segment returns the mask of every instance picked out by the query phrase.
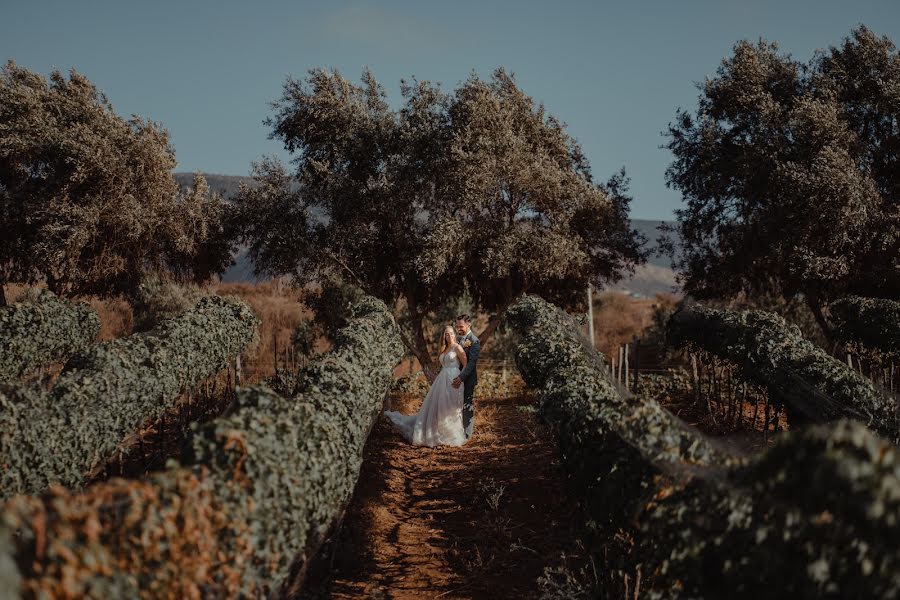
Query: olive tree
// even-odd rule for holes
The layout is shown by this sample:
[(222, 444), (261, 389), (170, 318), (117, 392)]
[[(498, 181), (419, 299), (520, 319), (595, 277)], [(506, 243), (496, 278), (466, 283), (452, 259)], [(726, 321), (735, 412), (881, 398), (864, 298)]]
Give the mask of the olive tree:
[(116, 114), (107, 98), (86, 77), (72, 69), (68, 78), (56, 70), (47, 79), (10, 61), (0, 71), (0, 304), (6, 304), (2, 286), (9, 282), (32, 283), (42, 280), (58, 295), (115, 294), (134, 290), (145, 273), (152, 270), (167, 270), (201, 280), (222, 270), (230, 259), (230, 248), (223, 227), (225, 209), (219, 196), (211, 195), (201, 176), (187, 192), (180, 192), (171, 171), (177, 163), (166, 132), (157, 124), (136, 116), (126, 120)]
[(579, 303), (589, 282), (598, 286), (645, 260), (641, 238), (629, 227), (627, 181), (623, 173), (602, 184), (594, 183), (586, 158), (563, 124), (519, 89), (512, 75), (498, 68), (487, 81), (473, 74), (451, 94), (428, 81), (401, 81), (402, 104), (396, 111), (388, 105), (384, 89), (367, 70), (356, 85), (334, 71), (315, 68), (304, 81), (289, 77), (267, 123), (293, 156), (294, 174), (276, 159), (265, 159), (253, 165), (254, 185), (244, 186), (236, 200), (244, 227), (242, 235), (259, 270), (275, 274), (292, 274), (297, 284), (341, 278), (386, 301), (402, 319), (405, 343), (426, 369), (434, 364), (429, 344), (429, 323), (436, 309), (468, 293), (476, 309), (493, 315), (480, 337), (486, 342), (508, 306), (528, 291), (568, 303)]
[(847, 294), (896, 298), (900, 292), (900, 126), (900, 56), (891, 41), (859, 26), (839, 47), (830, 47), (804, 64), (779, 51), (777, 44), (738, 42), (713, 77), (702, 83), (696, 113), (681, 110), (668, 130), (668, 147), (676, 158), (667, 171), (667, 183), (682, 192), (685, 202), (674, 227), (681, 239), (682, 257), (676, 262), (686, 291), (697, 298), (729, 298), (741, 292), (751, 295), (775, 293), (787, 298), (803, 298), (826, 335), (831, 335), (822, 309), (829, 301)]

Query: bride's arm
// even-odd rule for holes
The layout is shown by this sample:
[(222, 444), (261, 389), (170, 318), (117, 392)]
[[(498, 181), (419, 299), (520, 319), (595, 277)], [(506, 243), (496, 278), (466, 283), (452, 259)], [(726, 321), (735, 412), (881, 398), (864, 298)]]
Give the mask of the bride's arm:
[(460, 368), (465, 368), (467, 362), (467, 358), (464, 350), (460, 344), (456, 344), (456, 350), (457, 358), (461, 364)]

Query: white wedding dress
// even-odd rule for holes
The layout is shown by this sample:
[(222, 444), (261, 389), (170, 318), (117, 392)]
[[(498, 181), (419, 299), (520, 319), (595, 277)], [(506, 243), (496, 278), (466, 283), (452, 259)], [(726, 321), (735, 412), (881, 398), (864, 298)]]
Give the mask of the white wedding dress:
[(418, 412), (410, 415), (404, 415), (396, 411), (388, 411), (384, 413), (407, 441), (414, 445), (422, 445), (432, 447), (439, 445), (461, 446), (466, 442), (462, 419), (463, 395), (463, 386), (453, 388), (452, 381), (461, 373), (456, 351), (451, 350), (440, 357), (442, 368), (428, 391)]

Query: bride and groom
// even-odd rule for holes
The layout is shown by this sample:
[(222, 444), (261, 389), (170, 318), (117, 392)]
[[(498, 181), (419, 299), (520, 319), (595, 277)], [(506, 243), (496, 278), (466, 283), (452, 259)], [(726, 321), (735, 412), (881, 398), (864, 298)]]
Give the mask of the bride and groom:
[(442, 333), (440, 355), (441, 370), (430, 387), (418, 412), (410, 415), (404, 415), (396, 411), (388, 411), (384, 413), (407, 441), (415, 445), (435, 446), (440, 445), (461, 446), (472, 436), (474, 416), (473, 396), (477, 378), (477, 362), (480, 351), (480, 342), (471, 329), (471, 318), (466, 313), (455, 318), (455, 327), (448, 325)]

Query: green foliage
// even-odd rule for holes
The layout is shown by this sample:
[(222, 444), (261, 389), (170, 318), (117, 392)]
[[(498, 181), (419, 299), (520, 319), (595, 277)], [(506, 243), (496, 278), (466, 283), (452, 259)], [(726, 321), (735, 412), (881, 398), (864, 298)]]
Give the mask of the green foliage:
[(562, 124), (521, 91), (510, 74), (498, 68), (487, 81), (473, 75), (450, 95), (428, 81), (401, 82), (402, 108), (391, 111), (384, 90), (367, 70), (357, 86), (333, 71), (315, 69), (303, 80), (289, 79), (268, 123), (273, 133), (295, 157), (297, 172), (292, 177), (280, 162), (268, 159), (254, 165), (255, 186), (244, 186), (236, 201), (245, 226), (244, 235), (255, 263), (265, 272), (292, 274), (300, 284), (341, 277), (386, 302), (394, 310), (404, 305), (410, 326), (404, 340), (424, 366), (432, 363), (426, 322), (431, 315), (469, 290), (476, 310), (500, 313), (522, 293), (533, 291), (570, 301), (581, 298), (586, 284), (618, 279), (622, 271), (644, 260), (637, 234), (629, 228), (626, 178), (620, 175), (605, 185), (595, 185), (581, 149)]
[(641, 397), (624, 397), (607, 375), (599, 357), (577, 333), (580, 329), (569, 316), (558, 308), (534, 296), (525, 296), (508, 313), (509, 323), (523, 337), (515, 358), (525, 383), (538, 390), (540, 398), (540, 415), (553, 432), (589, 514), (599, 527), (613, 534), (633, 514), (648, 482), (664, 468), (682, 468), (698, 465), (718, 465), (728, 460), (701, 436), (665, 410), (654, 400)]
[(900, 594), (896, 541), (900, 528), (900, 465), (895, 445), (876, 437), (859, 423), (842, 421), (832, 426), (819, 426), (781, 437), (771, 449), (727, 473), (722, 479), (696, 479), (648, 507), (646, 518), (642, 520), (635, 557), (655, 579), (648, 598), (769, 598), (775, 585), (778, 597), (821, 598), (890, 598)]
[(320, 282), (317, 290), (309, 292), (303, 296), (303, 303), (314, 312), (314, 318), (312, 323), (304, 322), (298, 329), (294, 336), (299, 350), (310, 348), (319, 336), (323, 336), (332, 341), (338, 331), (347, 325), (353, 306), (363, 298), (364, 294), (360, 288), (353, 284), (337, 279), (331, 279)]
[(89, 472), (112, 454), (122, 439), (148, 419), (155, 419), (169, 407), (183, 389), (224, 368), (228, 358), (237, 354), (256, 335), (258, 320), (244, 303), (215, 296), (202, 298), (195, 308), (175, 318), (163, 322), (153, 330), (99, 344), (69, 361), (51, 392), (17, 402), (16, 395), (4, 403), (3, 419), (6, 425), (0, 438), (0, 451), (7, 465), (0, 477), (0, 493), (4, 498), (16, 493), (36, 493), (55, 483), (77, 487)]
[(308, 320), (302, 320), (296, 327), (291, 337), (291, 343), (295, 351), (300, 355), (305, 357), (309, 357), (313, 355), (315, 351), (315, 347), (320, 333), (319, 327), (315, 324)]
[(255, 532), (256, 582), (284, 582), (294, 559), (307, 560), (320, 539), (352, 493), (362, 462), (362, 449), (371, 427), (381, 410), (383, 397), (392, 379), (392, 372), (403, 351), (392, 317), (382, 302), (366, 297), (355, 305), (347, 325), (336, 333), (335, 349), (299, 372), (294, 397), (281, 397), (263, 388), (250, 388), (239, 393), (236, 410), (201, 429), (194, 437), (192, 463), (205, 464), (223, 480), (237, 471), (250, 482), (255, 509), (250, 518)]
[(221, 197), (210, 193), (201, 176), (187, 193), (180, 193), (172, 174), (176, 161), (165, 130), (155, 123), (135, 116), (127, 120), (117, 115), (106, 97), (86, 77), (72, 69), (67, 80), (58, 70), (51, 73), (49, 80), (10, 61), (0, 71), (0, 215), (0, 287), (7, 282), (32, 283), (43, 279), (54, 293), (69, 296), (87, 294), (112, 295), (135, 290), (145, 272), (165, 269), (202, 280), (221, 270), (230, 258), (229, 243), (223, 239), (224, 207)]
[(891, 41), (860, 25), (839, 47), (832, 47), (803, 64), (779, 52), (777, 44), (738, 42), (713, 77), (703, 81), (695, 115), (681, 110), (669, 128), (669, 148), (676, 158), (666, 173), (668, 183), (683, 193), (686, 205), (676, 213), (683, 254), (677, 265), (684, 277), (684, 290), (696, 298), (729, 297), (742, 291), (751, 296), (769, 293), (790, 297), (802, 294), (821, 322), (821, 308), (828, 300), (852, 293), (896, 298), (900, 293), (900, 214), (897, 194), (900, 187), (898, 104), (900, 85), (900, 55)]
[(836, 337), (845, 343), (854, 344), (878, 351), (892, 360), (900, 359), (900, 302), (894, 300), (874, 298), (848, 297), (832, 303), (828, 306)]
[(894, 441), (900, 440), (900, 412), (894, 400), (876, 389), (864, 377), (802, 337), (798, 329), (777, 315), (763, 311), (734, 311), (693, 306), (684, 309), (673, 315), (668, 324), (669, 342), (677, 347), (691, 343), (738, 365), (744, 377), (766, 387), (771, 400), (785, 405), (792, 427), (811, 422), (824, 422), (844, 418), (854, 418), (862, 421), (875, 431)]
[(18, 378), (37, 367), (65, 361), (69, 356), (85, 350), (96, 338), (100, 329), (100, 317), (85, 303), (74, 304), (61, 299), (44, 288), (33, 301), (0, 308), (0, 381), (10, 381)]
[[(259, 385), (238, 389), (236, 403), (221, 417), (197, 428), (180, 465), (170, 463), (169, 469), (140, 481), (113, 480), (92, 486), (76, 497), (57, 487), (41, 498), (20, 496), (8, 502), (3, 510), (4, 525), (19, 532), (12, 549), (29, 589), (54, 590), (64, 582), (88, 597), (179, 595), (183, 597), (281, 597), (299, 565), (306, 564), (351, 494), (359, 474), (364, 442), (377, 416), (402, 349), (391, 314), (382, 302), (366, 297), (356, 304), (346, 327), (336, 333), (335, 350), (299, 372), (296, 396), (284, 398)], [(36, 553), (36, 536), (44, 535), (51, 552)]]
[(204, 294), (199, 287), (193, 284), (182, 285), (156, 274), (154, 274), (142, 280), (136, 291), (129, 299), (134, 315), (134, 331), (138, 332), (149, 330), (162, 321), (176, 316), (194, 307)]
[[(728, 459), (652, 401), (621, 397), (567, 315), (537, 298), (526, 297), (510, 310), (509, 320), (524, 338), (516, 359), (526, 382), (538, 388), (541, 402), (540, 415), (547, 420), (562, 449), (563, 461), (598, 533), (591, 548), (602, 560), (613, 589), (601, 590), (609, 597), (624, 597), (624, 575), (641, 576), (641, 598), (759, 598), (774, 595), (807, 598), (892, 597), (900, 593), (896, 544), (900, 519), (900, 457), (891, 443), (876, 437), (859, 423), (844, 421), (783, 436), (771, 449), (749, 460)], [(586, 577), (565, 577), (543, 582), (548, 597), (557, 597), (562, 589), (578, 594)]]

